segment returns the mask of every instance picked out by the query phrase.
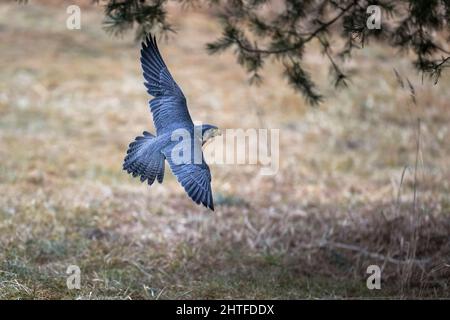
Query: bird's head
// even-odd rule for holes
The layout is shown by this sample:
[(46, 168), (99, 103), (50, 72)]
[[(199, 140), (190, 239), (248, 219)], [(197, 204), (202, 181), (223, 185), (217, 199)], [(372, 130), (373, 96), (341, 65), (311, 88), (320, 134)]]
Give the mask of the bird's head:
[(222, 134), (220, 129), (218, 127), (211, 125), (207, 124), (203, 124), (201, 130), (202, 128), (202, 145), (212, 140), (213, 137), (219, 136)]

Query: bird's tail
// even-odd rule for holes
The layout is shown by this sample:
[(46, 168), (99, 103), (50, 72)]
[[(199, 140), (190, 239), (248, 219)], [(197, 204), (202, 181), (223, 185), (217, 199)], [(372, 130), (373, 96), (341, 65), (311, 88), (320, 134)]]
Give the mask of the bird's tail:
[(138, 136), (129, 146), (122, 168), (135, 177), (140, 176), (141, 183), (147, 180), (149, 185), (152, 185), (156, 178), (159, 183), (162, 183), (164, 176), (164, 162), (165, 158), (157, 144), (155, 136), (148, 132), (144, 131), (142, 136)]

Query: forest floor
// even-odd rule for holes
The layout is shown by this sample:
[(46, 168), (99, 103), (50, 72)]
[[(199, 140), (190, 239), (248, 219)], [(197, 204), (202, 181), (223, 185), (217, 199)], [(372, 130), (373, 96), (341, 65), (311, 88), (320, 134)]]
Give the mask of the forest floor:
[[(230, 52), (212, 56), (206, 53), (205, 44), (219, 36), (220, 28), (207, 12), (170, 10), (169, 15), (179, 31), (159, 44), (169, 68), (187, 97), (192, 118), (224, 128), (280, 128), (280, 169), (275, 176), (261, 176), (259, 165), (210, 165), (216, 210), (212, 212), (191, 202), (167, 168), (164, 184), (149, 187), (121, 171), (127, 145), (144, 130), (154, 131), (139, 63), (139, 48), (131, 33), (117, 39), (102, 31), (102, 9), (82, 7), (82, 30), (66, 30), (66, 8), (34, 1), (25, 5), (8, 2), (0, 6), (0, 299), (120, 299), (287, 298), (450, 297), (450, 76), (444, 75), (437, 86), (415, 72), (409, 59), (373, 42), (343, 66), (354, 74), (348, 88), (336, 91), (330, 83), (324, 58), (311, 46), (305, 58), (326, 99), (319, 107), (311, 107), (280, 78), (281, 68), (276, 62), (265, 65), (265, 82), (259, 87), (249, 87), (247, 76)], [(368, 265), (381, 267), (381, 290), (369, 290), (366, 285)], [(81, 289), (67, 289), (67, 269), (71, 264), (81, 268)], [(407, 84), (402, 88), (394, 73), (394, 67)], [(414, 88), (414, 103), (406, 78)]]

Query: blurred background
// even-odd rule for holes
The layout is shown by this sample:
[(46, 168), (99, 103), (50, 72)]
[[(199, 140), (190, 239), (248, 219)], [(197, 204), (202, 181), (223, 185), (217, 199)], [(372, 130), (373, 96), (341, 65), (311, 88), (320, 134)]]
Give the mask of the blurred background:
[[(169, 5), (169, 14), (177, 32), (158, 44), (171, 73), (185, 93), (193, 119), (227, 128), (280, 128), (280, 170), (275, 176), (261, 176), (259, 166), (210, 165), (216, 209), (213, 213), (191, 201), (166, 166), (165, 182), (148, 187), (121, 170), (127, 145), (144, 130), (154, 131), (139, 61), (139, 46), (132, 33), (112, 38), (102, 28), (103, 10), (87, 1), (31, 1), (27, 4), (1, 1), (0, 14), (0, 299), (32, 298), (41, 299), (79, 298), (110, 299), (262, 298), (266, 299), (376, 297), (450, 297), (450, 108), (449, 74), (444, 74), (437, 85), (421, 79), (408, 58), (375, 42), (361, 50), (345, 66), (353, 74), (348, 89), (334, 91), (321, 51), (310, 49), (304, 58), (326, 98), (319, 107), (311, 107), (279, 77), (282, 68), (274, 62), (264, 66), (264, 82), (258, 87), (248, 85), (248, 77), (231, 52), (208, 56), (204, 44), (216, 39), (221, 29), (208, 10)], [(66, 29), (66, 6), (73, 3), (81, 6), (81, 30)], [(369, 290), (366, 285), (368, 265), (381, 267), (381, 290)], [(68, 290), (66, 283), (68, 265), (81, 267), (81, 289)], [(401, 87), (393, 68), (415, 88)]]

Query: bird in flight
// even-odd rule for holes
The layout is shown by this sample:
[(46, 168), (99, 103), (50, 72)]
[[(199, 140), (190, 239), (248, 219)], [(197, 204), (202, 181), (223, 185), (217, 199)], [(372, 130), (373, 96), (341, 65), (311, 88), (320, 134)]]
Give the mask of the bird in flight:
[(140, 176), (141, 182), (147, 181), (150, 186), (156, 180), (161, 184), (164, 178), (165, 160), (169, 163), (172, 172), (192, 200), (198, 204), (202, 204), (206, 207), (214, 210), (211, 182), (211, 175), (210, 170), (203, 157), (202, 146), (215, 136), (220, 135), (220, 130), (215, 126), (206, 124), (200, 125), (194, 125), (188, 110), (185, 95), (172, 77), (157, 47), (156, 38), (149, 35), (142, 44), (141, 55), (140, 59), (147, 92), (154, 97), (149, 103), (157, 135), (144, 131), (142, 136), (138, 136), (129, 146), (122, 168), (135, 177)]

